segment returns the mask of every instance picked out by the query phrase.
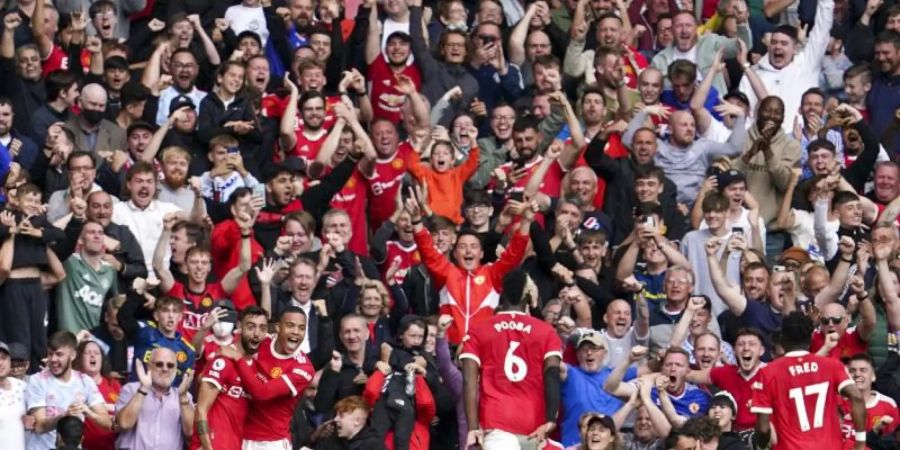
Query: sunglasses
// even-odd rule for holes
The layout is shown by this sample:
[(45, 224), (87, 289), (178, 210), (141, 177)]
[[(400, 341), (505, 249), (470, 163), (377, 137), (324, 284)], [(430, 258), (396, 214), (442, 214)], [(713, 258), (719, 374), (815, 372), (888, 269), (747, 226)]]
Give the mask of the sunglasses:
[(836, 325), (840, 324), (843, 319), (843, 317), (824, 317), (820, 319), (820, 324), (823, 325)]
[(165, 368), (170, 369), (174, 369), (176, 366), (176, 364), (171, 362), (167, 363), (163, 362), (154, 362), (153, 365), (155, 368), (160, 369)]

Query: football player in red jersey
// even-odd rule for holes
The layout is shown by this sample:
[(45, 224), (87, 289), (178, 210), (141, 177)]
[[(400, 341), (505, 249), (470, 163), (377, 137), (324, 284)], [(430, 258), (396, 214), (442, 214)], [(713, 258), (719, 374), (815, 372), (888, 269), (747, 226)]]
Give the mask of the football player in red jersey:
[(851, 380), (843, 366), (838, 360), (811, 354), (807, 350), (814, 327), (811, 319), (800, 312), (793, 311), (783, 319), (780, 335), (782, 346), (787, 353), (762, 369), (758, 381), (753, 384), (752, 404), (751, 411), (757, 414), (755, 444), (757, 448), (769, 448), (773, 427), (777, 433), (777, 441), (772, 448), (776, 450), (803, 450), (811, 448), (838, 449), (843, 447), (840, 418), (836, 411), (842, 394), (850, 400), (855, 433), (855, 450), (864, 450), (866, 442), (866, 415), (865, 402), (859, 389)]
[[(200, 378), (196, 415), (196, 432), (192, 438), (190, 449), (217, 450), (241, 450), (244, 423), (249, 409), (249, 399), (243, 391), (243, 387), (233, 360), (214, 354)], [(268, 316), (264, 310), (257, 306), (250, 306), (242, 311), (239, 318), (240, 328), (240, 340), (233, 345), (239, 355), (253, 355), (258, 351), (260, 344), (266, 335)]]
[[(851, 357), (846, 364), (849, 374), (860, 391), (866, 405), (867, 414), (866, 423), (866, 431), (877, 435), (871, 437), (877, 439), (883, 436), (890, 436), (900, 423), (900, 417), (896, 403), (893, 399), (874, 390), (873, 386), (875, 379), (875, 369), (873, 361), (867, 354), (861, 353)], [(844, 449), (852, 449), (854, 442), (852, 418), (850, 414), (851, 407), (845, 400), (841, 406), (843, 414), (843, 421), (842, 428), (846, 437)]]
[[(250, 412), (245, 423), (243, 450), (290, 449), (290, 424), (295, 408), (307, 386), (312, 380), (316, 370), (324, 366), (330, 359), (333, 349), (331, 339), (324, 339), (314, 351), (315, 364), (300, 348), (306, 331), (307, 314), (298, 306), (289, 306), (281, 314), (275, 326), (277, 334), (264, 339), (260, 345), (259, 351), (250, 358), (241, 357), (234, 348), (226, 347), (222, 348), (222, 356), (240, 360), (236, 366), (244, 388), (251, 395)], [(324, 300), (314, 300), (313, 304), (320, 320), (320, 333), (325, 334), (333, 333)]]
[(486, 321), (471, 329), (463, 341), (463, 350), (460, 356), (463, 368), (463, 397), (468, 426), (467, 446), (480, 444), (484, 450), (510, 450), (524, 448), (533, 448), (544, 440), (555, 426), (560, 400), (560, 382), (561, 342), (552, 326), (528, 314), (528, 306), (537, 302), (537, 289), (522, 270), (515, 270), (503, 278), (502, 310)]

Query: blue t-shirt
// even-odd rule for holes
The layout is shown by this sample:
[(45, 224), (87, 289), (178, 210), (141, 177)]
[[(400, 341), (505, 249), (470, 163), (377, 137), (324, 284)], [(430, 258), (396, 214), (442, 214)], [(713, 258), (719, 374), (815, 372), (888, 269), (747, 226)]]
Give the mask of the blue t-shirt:
[(766, 334), (770, 334), (781, 328), (782, 317), (781, 313), (773, 310), (769, 304), (747, 299), (746, 309), (740, 317), (742, 323), (747, 327), (754, 327), (762, 331)]
[[(177, 331), (174, 338), (168, 338), (161, 333), (152, 321), (139, 330), (134, 343), (134, 358), (142, 360), (145, 364), (149, 363), (152, 351), (156, 348), (161, 347), (167, 348), (171, 350), (175, 353), (178, 366), (176, 378), (173, 382), (173, 386), (178, 386), (186, 370), (193, 368), (196, 356), (196, 353), (191, 343)], [(137, 381), (136, 370), (132, 370), (128, 381)]]
[[(681, 395), (677, 396), (669, 394), (669, 397), (678, 414), (685, 417), (705, 416), (708, 410), (711, 397), (707, 391), (692, 384), (686, 382), (684, 391)], [(651, 392), (651, 398), (658, 407), (660, 405), (657, 389), (654, 387)]]
[[(561, 385), (561, 393), (563, 416), (561, 435), (563, 445), (567, 447), (579, 443), (581, 439), (578, 424), (580, 416), (587, 412), (597, 412), (611, 416), (623, 405), (622, 401), (606, 392), (603, 388), (604, 383), (612, 371), (611, 367), (604, 367), (598, 372), (587, 372), (577, 366), (567, 365), (567, 378)], [(629, 381), (637, 377), (637, 368), (633, 366), (626, 371), (623, 381)]]

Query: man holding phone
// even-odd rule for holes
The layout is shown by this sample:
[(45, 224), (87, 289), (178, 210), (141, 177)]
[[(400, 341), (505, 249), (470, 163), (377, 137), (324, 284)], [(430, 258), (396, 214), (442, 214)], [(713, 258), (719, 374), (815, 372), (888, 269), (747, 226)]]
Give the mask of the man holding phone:
[(476, 111), (473, 106), (472, 112), (477, 115), (484, 116), (500, 102), (513, 103), (525, 93), (521, 73), (515, 65), (510, 65), (504, 53), (504, 46), (501, 30), (498, 24), (490, 22), (483, 22), (477, 28), (473, 36), (473, 41), (475, 45), (475, 54), (468, 68), (473, 77), (478, 81), (479, 89), (474, 105), (478, 103), (483, 103), (484, 111)]

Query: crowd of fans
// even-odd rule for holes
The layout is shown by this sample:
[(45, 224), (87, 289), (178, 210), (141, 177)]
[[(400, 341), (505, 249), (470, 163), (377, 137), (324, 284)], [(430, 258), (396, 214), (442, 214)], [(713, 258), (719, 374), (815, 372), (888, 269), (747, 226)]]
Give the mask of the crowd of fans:
[(900, 1), (885, 0), (0, 0), (0, 391), (0, 448), (85, 450), (516, 449), (895, 449), (900, 443), (900, 230)]

